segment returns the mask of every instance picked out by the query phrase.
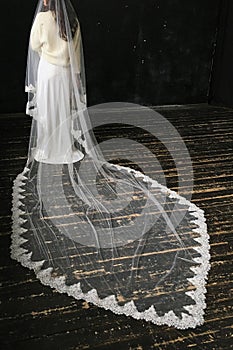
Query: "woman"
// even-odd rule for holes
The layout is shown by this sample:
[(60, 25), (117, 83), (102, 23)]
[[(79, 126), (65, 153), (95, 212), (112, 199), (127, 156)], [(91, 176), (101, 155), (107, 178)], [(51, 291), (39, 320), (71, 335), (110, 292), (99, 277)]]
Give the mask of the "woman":
[[(38, 52), (40, 56), (38, 71), (36, 91), (37, 97), (37, 107), (35, 119), (37, 120), (37, 143), (34, 158), (38, 161), (49, 163), (69, 163), (78, 161), (82, 159), (84, 155), (81, 151), (76, 148), (74, 144), (74, 139), (72, 135), (72, 108), (71, 104), (72, 92), (70, 61), (71, 40), (74, 53), (72, 56), (76, 61), (72, 62), (76, 75), (80, 74), (80, 27), (76, 18), (72, 19), (70, 34), (66, 23), (62, 9), (55, 6), (56, 0), (43, 0), (44, 5), (39, 13), (37, 14), (31, 30), (30, 43), (32, 50)], [(80, 86), (80, 77), (77, 76), (77, 82)]]
[[(203, 311), (205, 307), (205, 280), (209, 267), (209, 250), (208, 237), (203, 211), (183, 197), (140, 172), (130, 168), (107, 162), (91, 131), (92, 127), (86, 105), (84, 64), (80, 26), (74, 10), (69, 0), (40, 0), (31, 32), (27, 67), (26, 90), (29, 96), (27, 111), (33, 118), (27, 163), (22, 173), (17, 176), (13, 188), (13, 226), (11, 256), (23, 265), (33, 269), (41, 282), (78, 299), (84, 299), (118, 314), (124, 314), (156, 323), (172, 325), (181, 328), (195, 327), (203, 323)], [(81, 144), (85, 149), (85, 156), (75, 147)], [(98, 118), (102, 109), (96, 108)], [(136, 112), (133, 105), (133, 116)]]

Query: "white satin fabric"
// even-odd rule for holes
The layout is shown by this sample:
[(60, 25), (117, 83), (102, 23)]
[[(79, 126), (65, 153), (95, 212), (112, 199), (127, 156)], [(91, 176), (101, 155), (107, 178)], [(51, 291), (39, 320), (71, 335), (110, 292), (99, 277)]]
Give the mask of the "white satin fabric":
[(37, 86), (37, 146), (33, 157), (38, 161), (46, 163), (60, 164), (64, 164), (76, 162), (82, 159), (84, 155), (81, 151), (75, 148), (72, 133), (72, 121), (70, 113), (71, 93), (71, 79), (70, 68), (51, 64), (41, 57), (38, 69)]

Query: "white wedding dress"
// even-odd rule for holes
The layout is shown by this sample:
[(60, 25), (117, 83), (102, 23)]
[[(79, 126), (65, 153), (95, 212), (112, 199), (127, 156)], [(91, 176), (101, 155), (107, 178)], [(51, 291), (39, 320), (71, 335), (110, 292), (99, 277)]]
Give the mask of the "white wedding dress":
[[(80, 150), (76, 149), (73, 143), (72, 130), (72, 119), (70, 115), (71, 90), (70, 81), (70, 67), (65, 67), (52, 64), (48, 62), (41, 56), (38, 69), (37, 92), (37, 146), (35, 150), (34, 158), (38, 161), (47, 163), (64, 164), (76, 162), (82, 159), (84, 155)], [(56, 103), (59, 95), (59, 105)]]

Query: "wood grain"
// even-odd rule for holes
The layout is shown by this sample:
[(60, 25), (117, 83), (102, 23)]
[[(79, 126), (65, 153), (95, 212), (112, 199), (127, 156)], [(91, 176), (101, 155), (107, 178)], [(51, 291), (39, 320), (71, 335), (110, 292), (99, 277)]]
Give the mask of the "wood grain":
[[(78, 301), (42, 285), (32, 272), (11, 259), (9, 251), (11, 228), (11, 193), (12, 181), (25, 166), (30, 128), (30, 118), (22, 114), (1, 116), (1, 183), (0, 187), (1, 203), (0, 267), (1, 271), (1, 349), (107, 349), (128, 349), (132, 350), (157, 349), (233, 349), (233, 303), (232, 299), (233, 281), (232, 265), (233, 249), (233, 151), (233, 110), (201, 104), (170, 108), (154, 107), (157, 111), (167, 118), (176, 128), (184, 140), (192, 159), (194, 174), (194, 185), (192, 201), (205, 210), (211, 246), (211, 266), (207, 286), (207, 306), (204, 325), (196, 328), (182, 331), (171, 327), (155, 325), (149, 322), (136, 320), (122, 315), (117, 315), (83, 301)], [(142, 143), (154, 153), (162, 163), (168, 186), (173, 190), (178, 189), (176, 170), (171, 158), (164, 148), (158, 150), (156, 140), (144, 131), (133, 134), (129, 127), (116, 125), (97, 128), (95, 133), (99, 141), (115, 136), (130, 137)], [(144, 163), (150, 173), (150, 159), (145, 157)], [(187, 194), (190, 188), (183, 186), (182, 193)], [(128, 165), (126, 160), (119, 160), (119, 164)], [(112, 150), (112, 154), (117, 154), (117, 150)], [(147, 127), (151, 121), (147, 119)]]

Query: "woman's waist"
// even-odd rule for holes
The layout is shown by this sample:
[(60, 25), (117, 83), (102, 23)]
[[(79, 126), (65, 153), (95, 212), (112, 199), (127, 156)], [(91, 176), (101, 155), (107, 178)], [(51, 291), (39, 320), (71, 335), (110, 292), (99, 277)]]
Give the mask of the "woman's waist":
[(70, 78), (70, 66), (64, 66), (52, 63), (49, 61), (42, 55), (40, 58), (39, 66), (38, 68), (38, 72), (40, 79), (44, 80), (44, 78), (47, 82), (47, 80), (59, 75), (65, 77), (69, 80)]
[(68, 68), (70, 67), (70, 62), (69, 57), (61, 55), (52, 54), (42, 50), (41, 57), (42, 60), (44, 60), (49, 63), (53, 65), (61, 67)]

